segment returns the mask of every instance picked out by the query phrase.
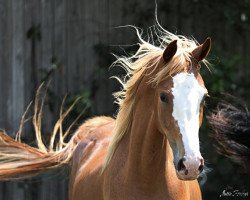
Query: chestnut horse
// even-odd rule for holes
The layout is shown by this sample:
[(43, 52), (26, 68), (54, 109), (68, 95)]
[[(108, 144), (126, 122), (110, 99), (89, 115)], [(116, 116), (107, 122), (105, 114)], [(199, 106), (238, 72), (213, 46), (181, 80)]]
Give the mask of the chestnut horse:
[[(68, 143), (64, 143), (64, 137), (61, 131), (61, 123), (66, 114), (62, 113), (60, 119), (56, 125), (48, 148), (44, 145), (41, 135), (41, 113), (35, 108), (34, 122), (38, 147), (34, 148), (13, 139), (3, 133), (0, 134), (0, 180), (8, 180), (35, 175), (44, 171), (66, 164), (70, 166), (71, 170), (69, 188), (69, 198), (73, 200), (123, 200), (130, 200), (134, 199), (143, 200), (161, 199), (174, 200), (190, 200), (201, 199), (201, 193), (197, 178), (203, 169), (204, 162), (199, 149), (199, 138), (198, 134), (202, 121), (204, 99), (208, 93), (200, 73), (200, 62), (207, 64), (205, 58), (210, 50), (211, 42), (210, 37), (200, 46), (195, 41), (182, 36), (178, 36), (162, 29), (160, 39), (161, 45), (157, 47), (142, 39), (138, 31), (139, 43), (139, 49), (132, 57), (119, 57), (114, 64), (120, 64), (127, 72), (127, 81), (123, 82), (118, 77), (123, 86), (123, 90), (115, 94), (116, 100), (120, 107), (116, 119), (108, 117), (96, 117), (88, 120), (80, 126)], [(60, 135), (59, 143), (55, 151), (54, 147), (55, 135), (59, 129)]]

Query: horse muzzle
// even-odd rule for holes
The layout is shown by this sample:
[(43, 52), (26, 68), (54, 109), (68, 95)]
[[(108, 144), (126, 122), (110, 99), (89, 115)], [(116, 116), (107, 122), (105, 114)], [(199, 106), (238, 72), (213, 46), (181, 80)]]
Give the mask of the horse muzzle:
[(192, 180), (197, 179), (198, 175), (203, 171), (204, 165), (204, 160), (201, 156), (193, 157), (185, 156), (179, 160), (176, 167), (177, 173), (177, 177), (182, 180)]

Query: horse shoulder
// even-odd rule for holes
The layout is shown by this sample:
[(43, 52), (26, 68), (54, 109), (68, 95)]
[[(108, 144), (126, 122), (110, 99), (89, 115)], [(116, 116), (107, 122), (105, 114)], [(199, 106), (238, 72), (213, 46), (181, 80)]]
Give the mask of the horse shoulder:
[(71, 166), (70, 189), (71, 187), (70, 195), (71, 199), (78, 199), (78, 197), (82, 196), (82, 199), (101, 199), (101, 187), (102, 177), (100, 176), (100, 172), (103, 164), (113, 127), (114, 127), (114, 119), (107, 117), (96, 117), (86, 121), (83, 125), (80, 126), (76, 134), (75, 138), (78, 144), (73, 154), (71, 162)]

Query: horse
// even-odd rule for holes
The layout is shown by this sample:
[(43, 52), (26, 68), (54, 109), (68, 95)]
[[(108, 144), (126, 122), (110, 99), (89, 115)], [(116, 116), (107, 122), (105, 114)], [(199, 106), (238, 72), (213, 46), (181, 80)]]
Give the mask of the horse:
[(212, 136), (216, 142), (216, 148), (219, 153), (229, 158), (242, 167), (242, 171), (249, 174), (250, 160), (250, 114), (245, 104), (237, 99), (235, 96), (227, 95), (230, 101), (230, 103), (226, 100), (219, 102), (216, 109), (207, 116), (208, 121), (211, 127), (213, 132)]
[[(138, 199), (197, 200), (202, 198), (201, 192), (197, 178), (204, 168), (204, 160), (200, 153), (199, 138), (199, 129), (202, 122), (204, 100), (208, 93), (200, 72), (201, 64), (209, 65), (206, 59), (211, 47), (211, 39), (207, 38), (202, 44), (198, 44), (195, 40), (168, 32), (162, 28), (160, 34), (156, 34), (161, 44), (157, 46), (143, 39), (140, 32), (136, 29), (140, 47), (134, 55), (126, 57), (118, 57), (113, 65), (121, 65), (126, 71), (126, 76), (122, 78), (116, 77), (122, 84), (122, 89), (114, 95), (119, 108), (116, 118), (104, 116), (95, 117), (87, 120), (77, 129), (68, 143), (64, 142), (65, 136), (62, 132), (61, 124), (67, 113), (61, 113), (60, 118), (56, 124), (48, 148), (44, 143), (41, 135), (41, 112), (36, 107), (33, 122), (35, 128), (37, 147), (32, 147), (23, 143), (20, 139), (14, 140), (5, 133), (0, 133), (0, 180), (10, 180), (23, 178), (35, 175), (42, 172), (65, 165), (70, 166), (69, 196), (70, 200), (127, 200)], [(55, 146), (55, 136), (57, 131), (60, 131), (58, 144)]]

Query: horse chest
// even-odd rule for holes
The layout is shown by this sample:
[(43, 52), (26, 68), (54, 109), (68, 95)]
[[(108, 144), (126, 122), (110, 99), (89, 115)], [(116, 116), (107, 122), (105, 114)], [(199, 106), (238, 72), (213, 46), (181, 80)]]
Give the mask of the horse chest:
[(141, 180), (131, 179), (127, 177), (123, 176), (118, 174), (111, 176), (107, 182), (104, 182), (104, 200), (110, 200), (114, 199), (119, 200), (141, 200), (139, 199), (148, 200), (188, 200), (189, 198), (187, 189), (186, 185), (179, 182), (166, 183), (166, 181), (161, 181), (164, 179), (154, 182), (142, 182)]
[(113, 199), (120, 200), (141, 200), (139, 199), (148, 200), (177, 200), (175, 199), (182, 200), (187, 200), (189, 199), (186, 194), (187, 194), (185, 191), (183, 192), (176, 187), (174, 190), (173, 188), (169, 190), (168, 188), (159, 188), (155, 191), (150, 191), (152, 190), (147, 191), (143, 190), (140, 189), (140, 186), (137, 186), (133, 185), (135, 186), (130, 186), (126, 188), (117, 188), (119, 189), (112, 188), (111, 190), (112, 192), (105, 196), (104, 200), (109, 200)]

